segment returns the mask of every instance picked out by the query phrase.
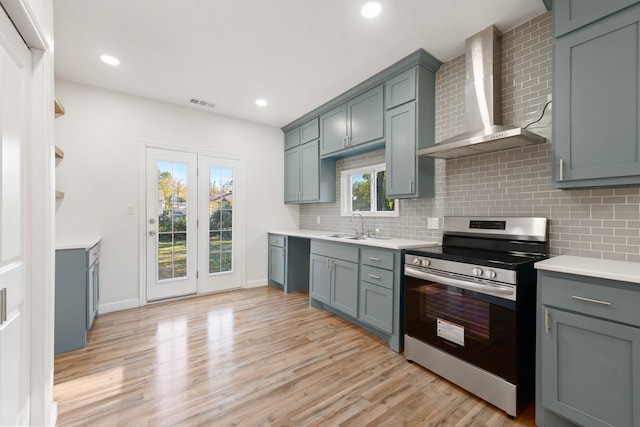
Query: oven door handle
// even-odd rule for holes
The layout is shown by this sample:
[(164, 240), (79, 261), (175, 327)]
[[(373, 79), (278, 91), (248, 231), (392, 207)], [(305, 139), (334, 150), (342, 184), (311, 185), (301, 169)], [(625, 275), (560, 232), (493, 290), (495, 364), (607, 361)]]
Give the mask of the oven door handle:
[(405, 266), (405, 275), (446, 285), (469, 290), (492, 295), (503, 298), (515, 301), (515, 288), (510, 286), (506, 286), (486, 284), (481, 284), (459, 279), (434, 274), (413, 268), (409, 266)]

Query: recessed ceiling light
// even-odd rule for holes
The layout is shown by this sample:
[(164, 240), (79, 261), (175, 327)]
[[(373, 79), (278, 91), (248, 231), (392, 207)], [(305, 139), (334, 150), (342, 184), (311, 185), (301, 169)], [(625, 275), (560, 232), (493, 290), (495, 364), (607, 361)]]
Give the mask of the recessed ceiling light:
[(369, 19), (377, 17), (380, 13), (382, 8), (381, 4), (377, 2), (369, 2), (364, 5), (361, 10), (362, 15), (366, 18), (370, 18)]
[(269, 103), (264, 99), (258, 99), (255, 101), (256, 105), (261, 106), (265, 106)]
[(120, 64), (120, 61), (116, 58), (112, 56), (108, 55), (101, 55), (100, 58), (103, 62), (109, 65), (116, 66)]

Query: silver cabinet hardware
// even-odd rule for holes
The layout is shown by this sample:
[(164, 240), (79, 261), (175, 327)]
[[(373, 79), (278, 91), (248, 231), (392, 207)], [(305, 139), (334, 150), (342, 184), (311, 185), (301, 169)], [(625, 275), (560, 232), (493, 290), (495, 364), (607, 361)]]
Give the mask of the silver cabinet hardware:
[(558, 180), (560, 181), (564, 180), (564, 161), (561, 157), (559, 160), (559, 176)]
[(150, 218), (148, 222), (151, 224), (154, 224), (156, 220), (154, 218)]
[(599, 300), (578, 296), (572, 295), (571, 298), (577, 300), (585, 302), (587, 302), (595, 304), (607, 306), (611, 306), (611, 303), (606, 301)]
[(148, 232), (149, 236), (155, 236), (156, 234), (156, 232), (152, 230), (153, 231), (150, 231)]
[(7, 319), (7, 305), (6, 288), (0, 288), (0, 325), (2, 325)]
[(370, 274), (368, 274), (368, 277), (379, 280), (381, 279), (381, 277), (376, 275)]
[(550, 330), (549, 321), (549, 311), (546, 307), (544, 310), (544, 325), (545, 333), (548, 334)]
[(369, 260), (376, 261), (381, 261), (381, 258), (377, 257), (370, 257), (372, 256), (368, 257)]

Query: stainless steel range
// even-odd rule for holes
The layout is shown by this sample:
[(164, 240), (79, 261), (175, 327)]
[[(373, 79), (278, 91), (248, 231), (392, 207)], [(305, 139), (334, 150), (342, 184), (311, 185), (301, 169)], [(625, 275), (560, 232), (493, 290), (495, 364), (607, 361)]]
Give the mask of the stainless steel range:
[(547, 219), (541, 218), (445, 217), (443, 227), (443, 245), (407, 250), (405, 257), (405, 337), (404, 350), (406, 358), (421, 365), (500, 408), (513, 417), (532, 399), (534, 393), (536, 273), (533, 264), (548, 256)]

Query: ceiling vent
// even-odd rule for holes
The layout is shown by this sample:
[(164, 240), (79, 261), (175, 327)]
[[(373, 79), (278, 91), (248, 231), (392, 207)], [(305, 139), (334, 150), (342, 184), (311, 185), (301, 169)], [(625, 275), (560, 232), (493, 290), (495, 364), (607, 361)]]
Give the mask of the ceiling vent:
[(215, 108), (215, 103), (208, 102), (203, 100), (195, 99), (197, 98), (192, 98), (191, 100), (190, 98), (190, 103), (201, 106), (211, 108)]

